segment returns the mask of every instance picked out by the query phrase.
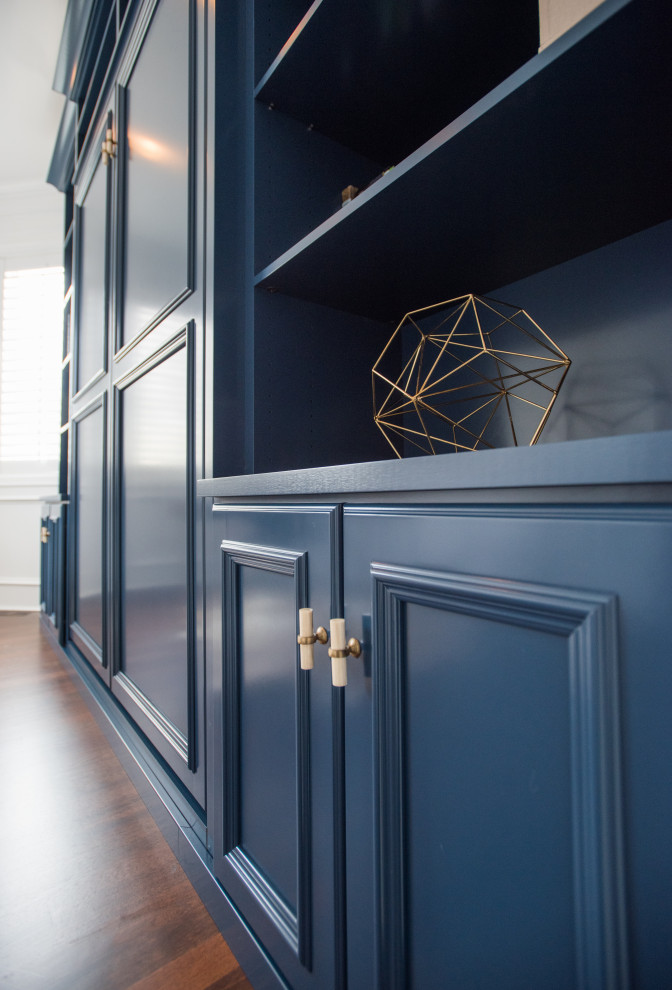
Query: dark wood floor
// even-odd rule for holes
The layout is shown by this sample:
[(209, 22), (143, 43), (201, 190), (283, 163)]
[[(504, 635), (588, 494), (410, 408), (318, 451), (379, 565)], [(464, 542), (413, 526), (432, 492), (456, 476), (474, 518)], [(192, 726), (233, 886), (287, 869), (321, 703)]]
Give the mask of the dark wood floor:
[(0, 613), (0, 987), (10, 990), (249, 990), (249, 984), (82, 699), (78, 687), (52, 649), (36, 614)]

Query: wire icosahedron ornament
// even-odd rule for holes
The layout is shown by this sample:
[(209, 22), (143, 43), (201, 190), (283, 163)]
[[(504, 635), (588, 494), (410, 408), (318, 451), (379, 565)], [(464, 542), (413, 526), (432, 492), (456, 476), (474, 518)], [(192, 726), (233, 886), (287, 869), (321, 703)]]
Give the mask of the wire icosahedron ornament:
[(406, 314), (373, 367), (374, 420), (399, 458), (408, 443), (426, 454), (536, 443), (545, 425), (571, 361), (525, 311), (509, 304), (469, 294)]

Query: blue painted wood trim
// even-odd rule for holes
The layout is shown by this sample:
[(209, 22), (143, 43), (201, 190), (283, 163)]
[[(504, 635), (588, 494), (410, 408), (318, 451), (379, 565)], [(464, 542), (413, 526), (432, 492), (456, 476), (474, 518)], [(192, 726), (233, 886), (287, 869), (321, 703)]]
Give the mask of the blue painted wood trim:
[(110, 630), (111, 682), (121, 669), (121, 645), (123, 641), (122, 612), (122, 582), (123, 578), (122, 559), (122, 480), (121, 449), (123, 424), (121, 396), (117, 387), (112, 387), (110, 391), (112, 407), (111, 412), (111, 463), (109, 467), (111, 497), (110, 502), (110, 522), (111, 536), (109, 540), (110, 551), (110, 576), (111, 594), (107, 600)]
[[(108, 370), (110, 290), (110, 235), (112, 215), (112, 170), (109, 166), (105, 172), (105, 221), (106, 233), (104, 247), (104, 320), (102, 346), (103, 361), (101, 367), (88, 381), (81, 383), (79, 379), (79, 317), (78, 292), (73, 293), (72, 306), (72, 404), (76, 403), (82, 394), (104, 378)], [(82, 174), (77, 192), (77, 201), (74, 206), (73, 219), (73, 286), (80, 283), (80, 273), (82, 262), (82, 245), (81, 241), (82, 215), (86, 198), (90, 187), (98, 168), (103, 168), (100, 158), (100, 152), (97, 147), (91, 154), (86, 164), (86, 171)], [(98, 135), (101, 141), (105, 128), (112, 126), (113, 114), (109, 111)]]
[(613, 595), (599, 593), (372, 563), (371, 569), (374, 607), (374, 723), (378, 851), (376, 869), (379, 984), (389, 990), (401, 990), (408, 985), (407, 822), (406, 799), (404, 610), (408, 602), (567, 636), (568, 644), (570, 700), (575, 922), (577, 985), (581, 990), (626, 990), (629, 985), (622, 824), (618, 665), (617, 602)]
[(406, 733), (404, 700), (406, 693), (403, 642), (403, 611), (400, 597), (391, 597), (381, 576), (375, 575), (373, 605), (374, 765), (375, 821), (377, 862), (375, 868), (376, 897), (375, 906), (376, 958), (379, 984), (391, 990), (404, 990), (409, 984), (408, 907), (407, 844), (407, 800), (405, 743)]
[(161, 734), (172, 747), (177, 754), (185, 763), (189, 764), (189, 744), (187, 738), (163, 714), (131, 679), (122, 671), (118, 671), (114, 675), (116, 684), (124, 691), (135, 707), (139, 709)]
[(188, 768), (193, 773), (197, 772), (204, 756), (199, 750), (199, 718), (197, 664), (197, 623), (196, 619), (197, 597), (196, 581), (197, 573), (197, 537), (195, 495), (197, 447), (196, 398), (196, 327), (194, 321), (190, 321), (186, 328), (187, 381), (186, 385), (187, 419), (185, 496), (187, 537), (186, 557), (187, 619), (188, 667), (187, 674), (188, 732)]
[[(96, 20), (100, 21), (100, 10), (103, 5), (95, 0), (69, 0), (66, 13), (53, 81), (53, 89), (73, 99), (77, 98), (79, 89), (82, 85), (79, 67), (88, 62), (91, 48), (95, 46), (99, 39), (94, 29)], [(97, 13), (98, 17), (93, 16)]]
[(273, 886), (241, 847), (237, 846), (227, 854), (227, 861), (250, 891), (256, 901), (275, 925), (296, 953), (300, 955), (299, 945), (301, 937), (299, 933), (299, 923), (297, 915), (291, 909)]
[(115, 262), (114, 271), (114, 285), (115, 301), (113, 329), (114, 338), (112, 348), (115, 361), (118, 358), (123, 338), (122, 334), (123, 308), (125, 297), (124, 289), (125, 277), (125, 266), (124, 261), (127, 176), (128, 142), (128, 120), (127, 89), (117, 84), (115, 88), (116, 100), (116, 130), (117, 152), (115, 159), (116, 178), (115, 187), (116, 198), (115, 202), (114, 253)]
[[(253, 392), (254, 334), (252, 281), (253, 273), (253, 212), (254, 191), (253, 64), (254, 4), (246, 0), (233, 0), (229, 3), (207, 4), (206, 125), (205, 129), (204, 166), (208, 205), (205, 215), (205, 251), (204, 255), (206, 348), (209, 356), (206, 374), (206, 449), (211, 472), (230, 473), (252, 470), (254, 449), (254, 397)], [(221, 140), (222, 121), (226, 119), (226, 140)], [(218, 332), (223, 327), (237, 328), (237, 332)]]
[(343, 688), (332, 687), (332, 730), (334, 849), (334, 990), (347, 990), (347, 875), (346, 786), (345, 711), (345, 692)]
[(74, 168), (75, 142), (77, 115), (77, 104), (70, 100), (66, 100), (59, 125), (55, 144), (46, 179), (47, 183), (52, 185), (62, 193), (66, 193), (70, 184)]
[[(347, 990), (347, 842), (346, 767), (345, 702), (345, 692), (343, 688), (332, 687), (332, 737), (333, 793), (334, 867), (334, 990)], [(331, 586), (332, 592), (331, 617), (340, 617), (344, 615), (343, 523), (343, 506), (339, 505), (334, 507), (331, 518), (330, 537)]]
[(669, 522), (671, 508), (670, 504), (624, 504), (614, 503), (576, 504), (551, 503), (547, 504), (502, 505), (483, 503), (471, 504), (457, 503), (448, 505), (432, 504), (408, 504), (399, 503), (390, 505), (370, 504), (347, 505), (344, 511), (349, 515), (380, 517), (387, 516), (398, 518), (416, 518), (427, 516), (434, 518), (463, 518), (534, 519), (544, 521), (601, 522)]
[(346, 497), (348, 493), (395, 492), (402, 497), (405, 492), (511, 489), (609, 485), (668, 484), (672, 481), (672, 430), (649, 433), (572, 441), (523, 447), (417, 457), (401, 460), (392, 460), (201, 480), (197, 489), (200, 496), (225, 497), (287, 495), (297, 498), (311, 493)]
[(59, 540), (59, 547), (57, 564), (58, 608), (56, 624), (58, 632), (58, 642), (61, 647), (65, 646), (67, 638), (68, 569), (68, 562), (67, 551), (69, 536), (71, 513), (68, 502), (63, 502), (61, 506), (61, 528)]
[(75, 620), (70, 623), (69, 632), (69, 637), (71, 641), (85, 658), (93, 665), (95, 669), (107, 667), (105, 653), (95, 641), (81, 625)]
[(189, 0), (189, 22), (188, 57), (189, 63), (188, 74), (189, 78), (188, 138), (188, 228), (187, 232), (188, 244), (188, 254), (186, 280), (186, 289), (193, 293), (196, 285), (196, 239), (197, 191), (196, 184), (197, 142), (199, 130), (198, 126), (197, 47), (197, 13), (196, 0)]
[(297, 912), (293, 913), (282, 896), (263, 875), (241, 847), (241, 797), (242, 775), (240, 752), (241, 723), (239, 665), (240, 643), (239, 621), (239, 572), (242, 567), (253, 567), (292, 577), (295, 585), (295, 610), (298, 636), (298, 609), (308, 605), (308, 554), (224, 540), (220, 545), (222, 553), (222, 641), (224, 645), (223, 695), (225, 710), (223, 777), (223, 851), (226, 858), (246, 884), (257, 901), (296, 953), (301, 963), (310, 970), (312, 963), (313, 930), (312, 907), (312, 816), (310, 742), (310, 672), (300, 669), (298, 647), (296, 655), (298, 878)]
[(220, 776), (222, 783), (221, 809), (222, 813), (222, 852), (225, 856), (239, 845), (241, 830), (241, 796), (240, 791), (242, 771), (240, 749), (241, 722), (240, 701), (238, 600), (239, 594), (237, 566), (229, 554), (224, 552), (221, 561), (221, 580), (222, 608), (221, 613), (222, 635), (222, 716), (223, 720), (222, 757)]

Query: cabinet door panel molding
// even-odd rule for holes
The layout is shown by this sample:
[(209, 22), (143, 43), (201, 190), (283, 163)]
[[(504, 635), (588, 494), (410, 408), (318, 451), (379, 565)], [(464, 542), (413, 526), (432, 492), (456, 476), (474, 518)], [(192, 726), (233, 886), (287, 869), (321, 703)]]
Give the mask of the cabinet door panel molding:
[(117, 293), (118, 297), (116, 359), (121, 358), (193, 292), (195, 257), (195, 186), (196, 132), (195, 21), (194, 0), (183, 3), (178, 0), (154, 0), (147, 8), (137, 42), (121, 71), (119, 92), (120, 154), (119, 193), (120, 228), (117, 257)]
[[(305, 966), (310, 966), (312, 933), (311, 929), (312, 813), (310, 767), (310, 701), (308, 672), (297, 669), (290, 673), (295, 683), (296, 736), (292, 746), (296, 751), (294, 790), (296, 803), (294, 808), (297, 846), (295, 907), (293, 911), (288, 902), (288, 891), (279, 889), (269, 878), (264, 862), (257, 864), (245, 851), (245, 830), (243, 826), (243, 756), (241, 752), (244, 736), (243, 668), (246, 663), (241, 656), (244, 640), (244, 623), (240, 597), (242, 572), (246, 569), (259, 570), (291, 580), (293, 591), (294, 615), (307, 604), (307, 555), (303, 553), (223, 541), (220, 546), (223, 555), (224, 651), (224, 685), (226, 738), (225, 747), (227, 772), (224, 777), (226, 815), (223, 847), (225, 855), (263, 909), (282, 933)], [(297, 668), (295, 648), (289, 654)], [(288, 655), (277, 643), (279, 656)], [(263, 625), (264, 617), (259, 614), (258, 621)], [(266, 642), (272, 648), (272, 638)]]
[[(95, 143), (91, 151), (90, 158), (80, 178), (74, 214), (74, 257), (77, 291), (74, 295), (73, 393), (75, 397), (102, 379), (108, 368), (107, 348), (109, 313), (109, 228), (111, 216), (112, 165), (105, 167), (102, 162), (99, 144)], [(100, 132), (101, 136), (113, 119), (110, 111)]]
[(199, 712), (194, 611), (194, 356), (194, 327), (191, 322), (147, 359), (115, 382), (115, 449), (117, 453), (115, 488), (115, 639), (113, 687), (123, 705), (128, 708), (178, 774), (193, 786), (192, 776), (199, 768)]
[(378, 850), (377, 864), (378, 932), (381, 986), (400, 989), (409, 985), (409, 959), (406, 878), (411, 854), (407, 829), (408, 808), (406, 695), (414, 661), (405, 637), (405, 613), (410, 604), (538, 630), (566, 640), (571, 758), (572, 849), (576, 948), (576, 985), (594, 990), (613, 990), (628, 987), (621, 822), (619, 734), (617, 603), (612, 595), (430, 571), (383, 564), (372, 564), (374, 645), (373, 664)]
[(301, 668), (299, 608), (309, 608), (326, 622), (331, 610), (341, 609), (340, 566), (341, 514), (337, 505), (217, 506), (211, 517), (219, 555), (217, 607), (211, 610), (211, 621), (218, 624), (215, 652), (214, 692), (218, 700), (215, 712), (215, 813), (212, 819), (216, 875), (290, 987), (302, 990), (342, 987), (345, 970), (345, 926), (340, 918), (345, 904), (345, 815), (343, 791), (343, 692), (332, 689), (329, 657), (325, 645), (317, 644), (313, 669)]

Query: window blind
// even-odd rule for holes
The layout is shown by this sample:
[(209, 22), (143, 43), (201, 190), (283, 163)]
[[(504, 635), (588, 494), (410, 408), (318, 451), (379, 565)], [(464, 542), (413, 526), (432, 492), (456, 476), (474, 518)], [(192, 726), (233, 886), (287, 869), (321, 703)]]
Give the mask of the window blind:
[(44, 268), (9, 271), (4, 273), (2, 296), (2, 322), (0, 330), (0, 462), (57, 462), (59, 457), (61, 367), (62, 355), (63, 267)]

